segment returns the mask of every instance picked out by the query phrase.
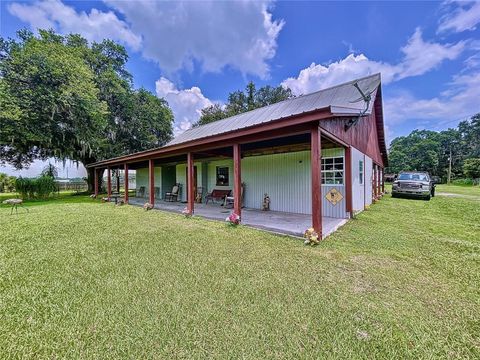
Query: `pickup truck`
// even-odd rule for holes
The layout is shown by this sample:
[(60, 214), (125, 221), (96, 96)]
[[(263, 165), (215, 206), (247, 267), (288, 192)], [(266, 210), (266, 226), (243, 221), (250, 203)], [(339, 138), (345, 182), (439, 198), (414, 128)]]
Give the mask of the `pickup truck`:
[(430, 200), (435, 194), (435, 186), (434, 182), (431, 178), (427, 172), (422, 172), (410, 171), (408, 172), (400, 172), (397, 178), (392, 185), (392, 197), (398, 197), (402, 196), (415, 197), (422, 198), (426, 200)]

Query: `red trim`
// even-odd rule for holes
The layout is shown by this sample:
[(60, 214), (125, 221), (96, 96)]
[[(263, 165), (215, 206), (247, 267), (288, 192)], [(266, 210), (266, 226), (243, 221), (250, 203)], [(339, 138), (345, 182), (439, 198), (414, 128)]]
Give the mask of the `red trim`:
[(320, 168), (321, 158), (321, 136), (318, 124), (311, 131), (311, 173), (312, 179), (311, 183), (312, 189), (312, 226), (318, 234), (321, 239), (322, 236), (322, 215), (321, 172)]
[[(288, 135), (293, 135), (291, 127), (299, 125), (305, 125), (299, 127), (303, 133), (307, 133), (311, 125), (306, 125), (305, 124), (324, 119), (327, 119), (333, 115), (327, 110), (316, 110), (316, 111), (269, 122), (242, 129), (203, 138), (179, 144), (144, 151), (133, 154), (102, 161), (87, 166), (103, 166), (125, 162), (148, 160), (150, 158), (156, 158), (170, 156), (177, 154), (184, 154), (188, 151), (195, 151), (205, 150), (228, 146), (232, 146), (234, 142), (239, 144), (254, 141), (258, 141), (278, 137), (278, 132)], [(263, 136), (259, 135), (263, 132), (267, 134)], [(284, 128), (291, 128), (286, 131)]]
[(194, 153), (190, 152), (187, 155), (187, 173), (188, 179), (187, 200), (187, 209), (190, 214), (194, 214), (194, 165), (193, 154)]
[(346, 197), (346, 210), (349, 214), (350, 217), (353, 217), (353, 205), (352, 201), (353, 196), (352, 191), (352, 164), (351, 147), (347, 147), (346, 149), (345, 147), (345, 175)]
[(129, 199), (129, 192), (128, 194), (129, 189), (128, 178), (128, 165), (126, 162), (124, 165), (124, 191), (125, 189), (124, 199), (125, 203), (128, 203)]
[(242, 203), (241, 194), (241, 149), (239, 144), (234, 144), (233, 147), (234, 172), (234, 211), (237, 215), (241, 216), (241, 201)]
[(98, 169), (95, 168), (94, 171), (94, 196), (97, 197), (98, 197), (99, 191), (98, 172)]
[(149, 203), (154, 206), (155, 200), (154, 181), (154, 163), (153, 159), (150, 159), (149, 162)]
[(384, 168), (382, 168), (382, 194), (386, 193), (385, 192), (385, 187), (384, 172)]
[(110, 201), (111, 194), (112, 192), (111, 175), (111, 170), (109, 166), (107, 169), (107, 196)]

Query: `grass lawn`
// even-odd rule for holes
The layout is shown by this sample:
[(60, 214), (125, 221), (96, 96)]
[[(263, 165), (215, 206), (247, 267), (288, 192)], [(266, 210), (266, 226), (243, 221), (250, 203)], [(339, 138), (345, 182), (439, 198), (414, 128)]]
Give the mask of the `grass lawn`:
[(436, 197), (430, 201), (384, 198), (316, 247), (305, 246), (297, 239), (273, 235), (244, 227), (231, 228), (221, 223), (156, 211), (145, 212), (139, 207), (103, 204), (83, 196), (65, 196), (57, 200), (28, 203), (31, 212), (10, 216), (8, 207), (0, 205), (0, 353), (2, 358), (283, 358), (480, 358), (480, 207), (478, 201), (468, 198)]
[(461, 186), (455, 185), (439, 184), (435, 186), (438, 193), (443, 193), (454, 194), (470, 196), (476, 196), (480, 198), (480, 186)]

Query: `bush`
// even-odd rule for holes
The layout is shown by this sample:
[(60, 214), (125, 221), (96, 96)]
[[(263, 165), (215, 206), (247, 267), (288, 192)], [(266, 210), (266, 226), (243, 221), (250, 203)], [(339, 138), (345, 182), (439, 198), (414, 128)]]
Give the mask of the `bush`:
[(469, 186), (474, 185), (474, 181), (473, 179), (465, 178), (463, 179), (456, 179), (452, 181), (452, 184), (457, 185), (464, 185), (462, 186), (471, 185)]
[(464, 160), (463, 170), (465, 175), (469, 178), (476, 179), (480, 178), (480, 158), (472, 158)]
[(16, 178), (14, 176), (10, 176), (4, 173), (0, 173), (0, 193), (5, 192), (13, 192), (15, 188), (15, 182)]
[(56, 191), (56, 185), (53, 177), (47, 176), (42, 176), (38, 178), (26, 178), (20, 177), (16, 179), (15, 186), (16, 189), (20, 194), (23, 199), (31, 199), (37, 197), (45, 200), (49, 196)]

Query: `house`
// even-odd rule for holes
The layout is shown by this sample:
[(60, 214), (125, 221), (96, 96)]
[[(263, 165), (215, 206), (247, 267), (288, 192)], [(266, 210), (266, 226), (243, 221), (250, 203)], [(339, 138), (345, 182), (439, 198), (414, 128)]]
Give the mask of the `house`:
[[(185, 131), (163, 147), (105, 160), (89, 165), (97, 171), (108, 171), (108, 193), (111, 194), (111, 169), (123, 169), (126, 177), (131, 169), (136, 170), (137, 195), (147, 198), (130, 198), (125, 190), (125, 202), (142, 203), (147, 201), (159, 208), (180, 211), (186, 205), (187, 212), (225, 220), (227, 211), (218, 204), (204, 204), (205, 194), (222, 190), (230, 191), (234, 198), (233, 211), (240, 216), (243, 223), (275, 231), (299, 235), (310, 226), (324, 237), (344, 223), (356, 213), (362, 211), (384, 193), (383, 170), (388, 163), (384, 132), (381, 83), (380, 73), (264, 107)], [(164, 202), (164, 196), (177, 183), (180, 188), (178, 203)], [(266, 193), (270, 200), (270, 212), (260, 210)], [(94, 192), (98, 195), (98, 182)], [(200, 205), (194, 200), (203, 200)]]

